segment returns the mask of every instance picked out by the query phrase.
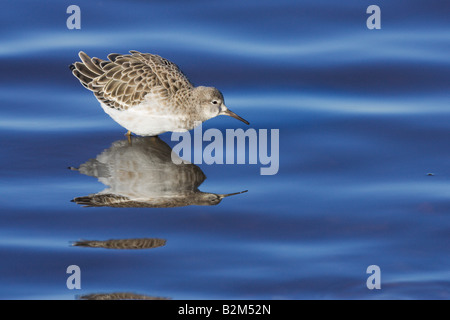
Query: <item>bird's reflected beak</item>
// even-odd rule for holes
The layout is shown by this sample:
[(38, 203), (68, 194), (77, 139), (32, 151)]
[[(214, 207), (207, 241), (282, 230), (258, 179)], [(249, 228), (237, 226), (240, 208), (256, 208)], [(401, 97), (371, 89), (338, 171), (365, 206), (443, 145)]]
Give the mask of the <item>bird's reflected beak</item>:
[(236, 192), (237, 193), (223, 194), (219, 195), (219, 196), (222, 200), (223, 198), (239, 194), (245, 193), (249, 190), (244, 190), (246, 191)]
[(218, 114), (221, 115), (225, 115), (230, 116), (243, 122), (248, 125), (249, 125), (249, 122), (236, 114), (230, 110), (224, 105), (222, 105), (222, 111)]

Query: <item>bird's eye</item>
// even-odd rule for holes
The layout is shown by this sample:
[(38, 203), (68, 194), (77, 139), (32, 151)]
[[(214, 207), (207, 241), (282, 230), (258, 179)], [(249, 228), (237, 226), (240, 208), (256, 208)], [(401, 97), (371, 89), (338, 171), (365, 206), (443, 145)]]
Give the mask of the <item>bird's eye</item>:
[(213, 104), (217, 104), (218, 103), (217, 100), (213, 100), (212, 103)]

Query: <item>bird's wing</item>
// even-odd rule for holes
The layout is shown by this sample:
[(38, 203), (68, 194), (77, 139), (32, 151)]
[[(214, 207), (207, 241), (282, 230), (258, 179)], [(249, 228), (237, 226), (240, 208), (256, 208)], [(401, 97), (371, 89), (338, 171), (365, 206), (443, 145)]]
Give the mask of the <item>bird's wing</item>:
[(151, 92), (157, 94), (163, 98), (173, 96), (179, 89), (190, 89), (194, 87), (177, 65), (157, 55), (145, 53), (141, 53), (137, 51), (130, 51), (130, 55), (112, 54), (108, 55), (109, 62), (96, 58), (91, 58), (83, 52), (78, 53), (82, 62), (76, 62), (71, 67), (73, 73), (80, 81), (83, 85), (94, 93), (98, 100), (111, 107), (120, 110), (124, 110), (141, 103), (144, 99), (145, 95)]

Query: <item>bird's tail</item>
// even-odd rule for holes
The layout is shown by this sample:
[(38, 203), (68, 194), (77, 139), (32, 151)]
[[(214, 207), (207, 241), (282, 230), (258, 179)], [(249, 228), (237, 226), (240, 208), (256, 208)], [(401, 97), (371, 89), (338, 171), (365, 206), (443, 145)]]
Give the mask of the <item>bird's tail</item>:
[(106, 61), (100, 59), (95, 57), (91, 59), (85, 52), (79, 51), (79, 56), (82, 62), (76, 62), (70, 65), (69, 67), (75, 77), (80, 81), (83, 86), (92, 91), (93, 91), (93, 87), (88, 85), (96, 78), (104, 74), (104, 72), (102, 69), (102, 63)]

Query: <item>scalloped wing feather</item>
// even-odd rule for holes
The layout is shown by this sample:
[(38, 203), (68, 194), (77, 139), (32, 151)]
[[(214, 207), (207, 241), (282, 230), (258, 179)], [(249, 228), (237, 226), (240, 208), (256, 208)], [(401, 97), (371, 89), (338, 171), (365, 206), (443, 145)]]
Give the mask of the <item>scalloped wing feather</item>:
[(91, 58), (83, 52), (78, 53), (82, 62), (76, 62), (71, 66), (72, 72), (80, 81), (85, 87), (92, 91), (98, 100), (112, 108), (120, 110), (125, 110), (131, 107), (138, 105), (143, 101), (145, 96), (155, 88), (162, 97), (167, 98), (173, 97), (180, 89), (192, 89), (193, 85), (182, 72), (177, 65), (157, 55), (145, 53), (141, 53), (137, 51), (130, 51), (130, 54), (124, 55), (114, 53), (107, 56), (110, 61), (104, 61), (95, 57)]

